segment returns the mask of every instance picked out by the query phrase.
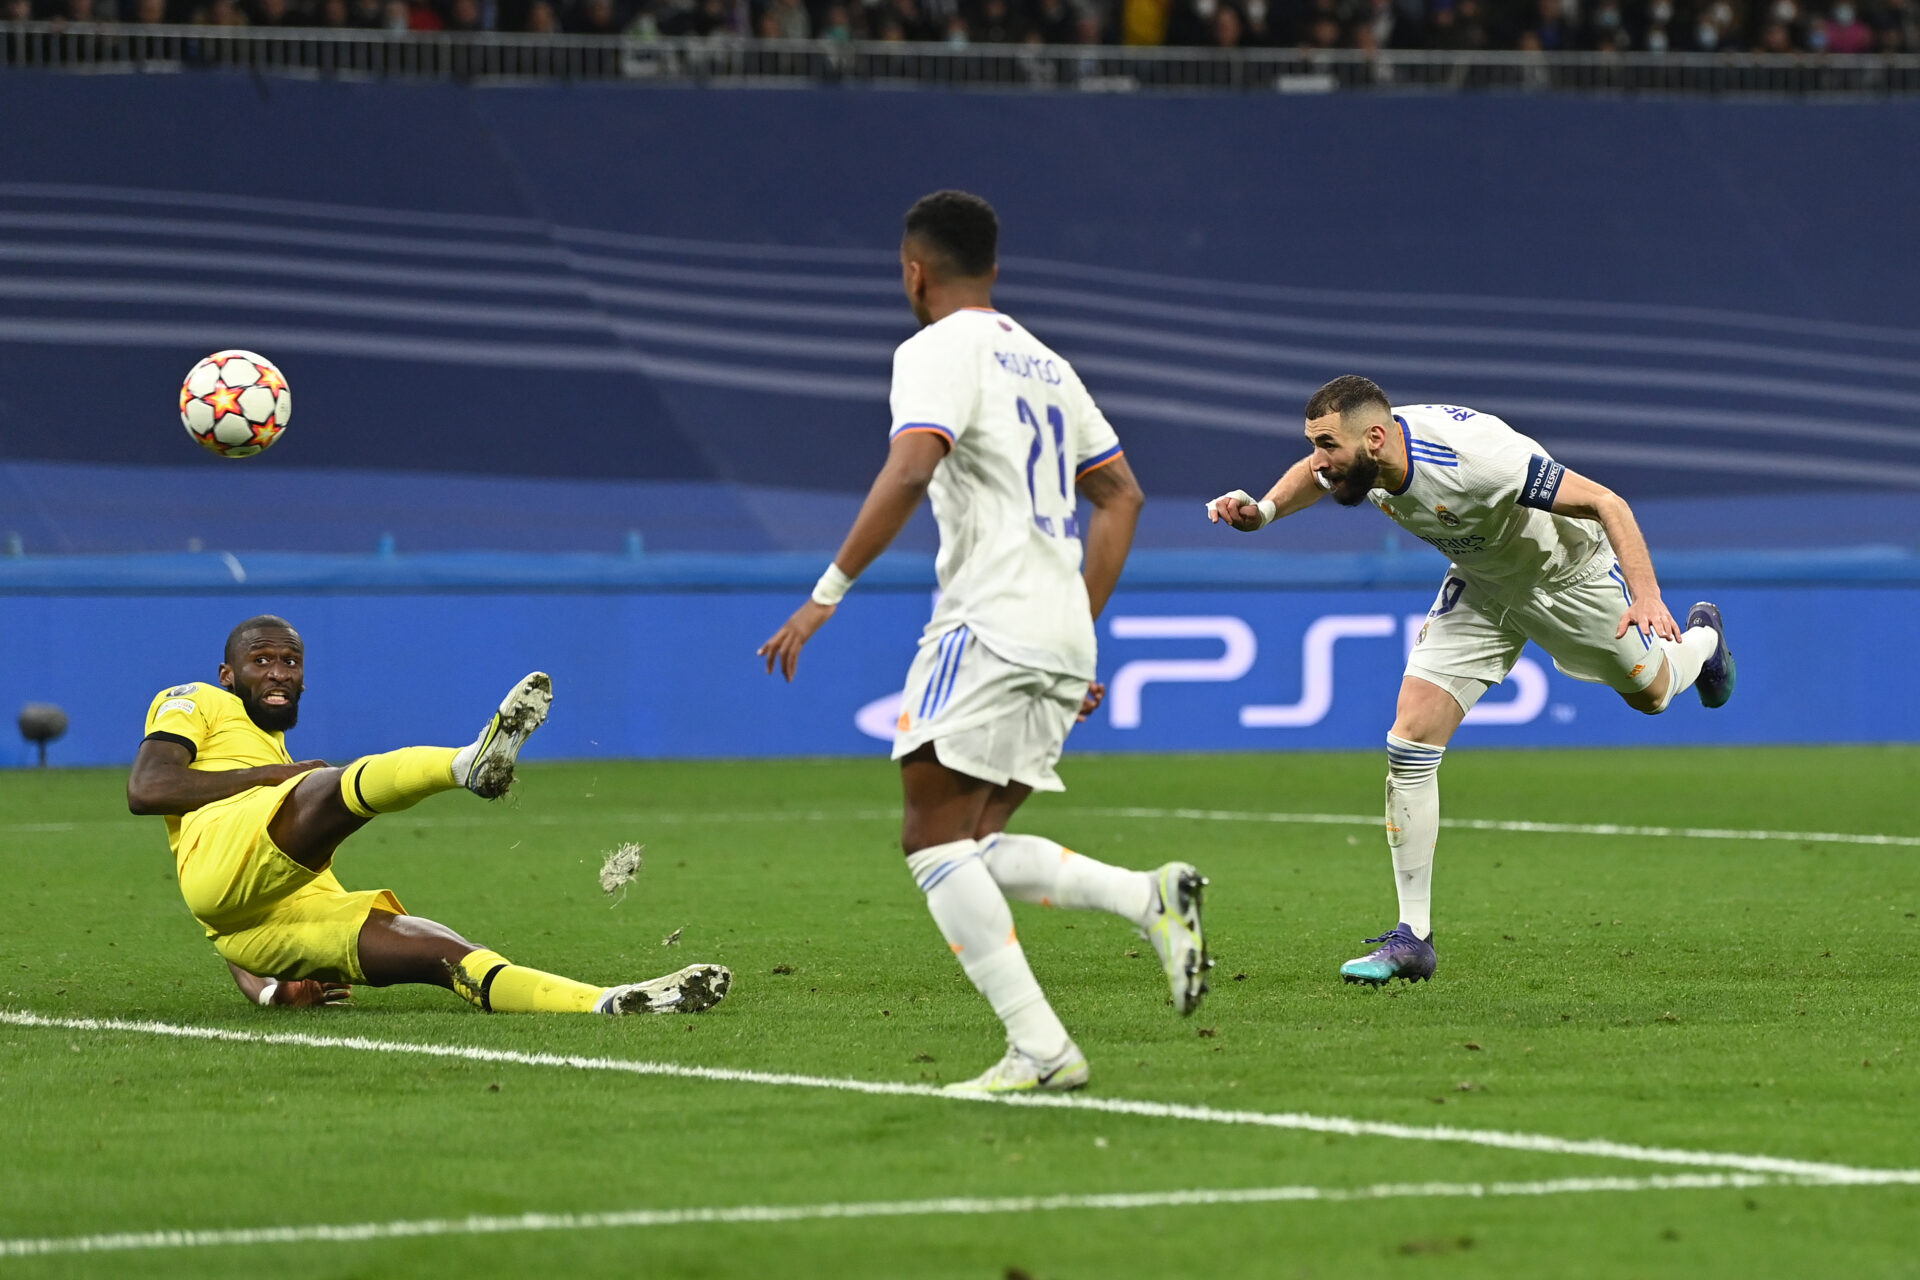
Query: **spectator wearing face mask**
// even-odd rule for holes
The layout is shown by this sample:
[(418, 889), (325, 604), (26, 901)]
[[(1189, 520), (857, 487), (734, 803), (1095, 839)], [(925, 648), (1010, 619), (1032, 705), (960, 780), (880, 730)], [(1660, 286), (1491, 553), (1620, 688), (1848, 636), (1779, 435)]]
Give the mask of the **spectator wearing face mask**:
[(1647, 6), (1645, 25), (1638, 46), (1649, 52), (1662, 53), (1670, 51), (1680, 42), (1675, 40), (1675, 33), (1680, 30), (1680, 15), (1677, 14), (1673, 0), (1651, 0)]
[(1588, 16), (1585, 45), (1589, 48), (1616, 51), (1624, 46), (1625, 20), (1620, 0), (1598, 0)]
[(1692, 49), (1698, 52), (1734, 52), (1740, 49), (1740, 15), (1729, 0), (1712, 0), (1701, 8), (1696, 17), (1692, 32)]
[(1840, 0), (1831, 8), (1826, 25), (1827, 50), (1835, 54), (1856, 54), (1870, 52), (1874, 42), (1872, 30), (1861, 20), (1852, 0)]
[(1273, 47), (1284, 42), (1284, 27), (1271, 0), (1241, 0), (1239, 12), (1243, 22), (1242, 45), (1249, 47)]

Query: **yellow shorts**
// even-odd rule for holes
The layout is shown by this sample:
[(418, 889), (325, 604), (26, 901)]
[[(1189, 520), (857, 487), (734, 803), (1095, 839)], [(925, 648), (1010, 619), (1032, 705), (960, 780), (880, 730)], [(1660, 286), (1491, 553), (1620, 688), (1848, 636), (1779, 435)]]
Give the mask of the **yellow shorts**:
[(179, 883), (187, 905), (225, 959), (255, 974), (284, 980), (311, 978), (363, 983), (357, 937), (372, 909), (406, 914), (396, 897), (387, 890), (347, 892), (330, 869), (315, 872), (298, 864), (274, 843), (267, 826), (304, 774), (274, 786), (254, 788), (183, 816), (177, 855)]

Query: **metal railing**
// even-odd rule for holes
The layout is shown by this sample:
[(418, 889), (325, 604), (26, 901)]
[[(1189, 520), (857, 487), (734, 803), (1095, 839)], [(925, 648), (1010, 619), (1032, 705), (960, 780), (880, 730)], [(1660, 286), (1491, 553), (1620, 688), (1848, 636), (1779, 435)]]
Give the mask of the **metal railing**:
[(0, 22), (0, 67), (128, 73), (210, 68), (293, 75), (451, 80), (584, 80), (745, 85), (768, 82), (1101, 92), (1161, 91), (1318, 92), (1370, 90), (1473, 91), (1477, 90), (1800, 95), (1899, 95), (1920, 93), (1920, 55), (1566, 53), (1149, 48), (1049, 45), (973, 45), (602, 36), (174, 26)]

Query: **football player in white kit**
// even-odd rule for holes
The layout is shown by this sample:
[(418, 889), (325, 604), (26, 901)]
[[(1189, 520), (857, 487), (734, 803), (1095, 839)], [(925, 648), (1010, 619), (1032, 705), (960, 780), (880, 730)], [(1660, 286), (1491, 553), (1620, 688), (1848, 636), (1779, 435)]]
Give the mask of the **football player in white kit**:
[(1393, 931), (1367, 941), (1377, 949), (1341, 965), (1345, 981), (1374, 984), (1431, 978), (1436, 962), (1431, 923), (1431, 869), (1439, 822), (1438, 768), (1453, 733), (1487, 688), (1503, 680), (1529, 639), (1539, 644), (1568, 676), (1613, 687), (1633, 709), (1657, 715), (1691, 685), (1707, 708), (1723, 706), (1732, 693), (1736, 672), (1716, 605), (1696, 602), (1682, 630), (1663, 602), (1646, 543), (1625, 500), (1554, 461), (1543, 447), (1491, 415), (1452, 405), (1392, 406), (1377, 384), (1350, 374), (1327, 383), (1307, 402), (1305, 431), (1313, 452), (1289, 469), (1258, 502), (1240, 489), (1208, 503), (1208, 518), (1251, 533), (1330, 494), (1345, 507), (1370, 502), (1410, 532), (1447, 554), (1452, 562), (1408, 660), (1387, 745), (1386, 830), (1399, 894), (1400, 922)]
[[(941, 594), (909, 670), (892, 754), (902, 765), (906, 862), (951, 950), (1006, 1026), (1007, 1052), (983, 1075), (949, 1088), (980, 1092), (1078, 1088), (1089, 1079), (1088, 1062), (1048, 1003), (1018, 943), (1007, 899), (1116, 913), (1148, 937), (1162, 961), (1178, 1012), (1191, 1013), (1207, 990), (1199, 872), (1183, 861), (1142, 873), (1100, 863), (1041, 836), (1005, 832), (1009, 818), (1031, 792), (1063, 790), (1054, 768), (1072, 725), (1098, 705), (1094, 622), (1120, 576), (1144, 498), (1111, 428), (1069, 364), (991, 304), (998, 228), (994, 210), (978, 196), (947, 190), (920, 199), (907, 214), (901, 255), (905, 293), (922, 329), (894, 354), (890, 451), (848, 535), (811, 596), (758, 651), (791, 681), (801, 648), (828, 619), (851, 584), (896, 537), (927, 493), (941, 534), (936, 567)], [(1092, 504), (1084, 529), (1077, 514), (1077, 495)]]

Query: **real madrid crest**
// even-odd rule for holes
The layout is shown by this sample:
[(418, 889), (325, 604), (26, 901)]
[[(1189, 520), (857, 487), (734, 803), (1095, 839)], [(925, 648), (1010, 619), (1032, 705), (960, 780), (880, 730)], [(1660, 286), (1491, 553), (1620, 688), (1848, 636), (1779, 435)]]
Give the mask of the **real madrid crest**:
[(1434, 509), (1435, 516), (1445, 525), (1449, 527), (1458, 527), (1461, 522), (1459, 518), (1451, 513), (1444, 504), (1435, 504)]

